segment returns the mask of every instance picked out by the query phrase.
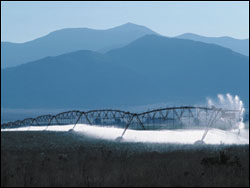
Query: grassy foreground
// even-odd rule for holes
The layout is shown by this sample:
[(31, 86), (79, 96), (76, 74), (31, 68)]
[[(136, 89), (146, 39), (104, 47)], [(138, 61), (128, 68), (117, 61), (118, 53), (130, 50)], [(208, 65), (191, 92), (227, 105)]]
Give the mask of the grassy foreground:
[(249, 145), (239, 146), (217, 146), (207, 145), (203, 146), (187, 145), (162, 144), (142, 143), (127, 143), (123, 142), (119, 143), (111, 141), (90, 138), (73, 132), (1, 132), (1, 187), (12, 186), (148, 186), (238, 186), (249, 186)]

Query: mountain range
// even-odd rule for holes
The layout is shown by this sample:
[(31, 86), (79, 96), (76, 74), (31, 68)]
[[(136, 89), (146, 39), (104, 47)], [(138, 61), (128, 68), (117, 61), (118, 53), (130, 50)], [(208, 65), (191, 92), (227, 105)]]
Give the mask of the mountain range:
[(105, 52), (111, 49), (120, 47), (125, 45), (147, 34), (158, 34), (153, 31), (143, 26), (137, 25), (130, 23), (128, 23), (123, 25), (113, 28), (105, 30), (98, 30), (86, 28), (71, 28), (59, 30), (52, 32), (47, 35), (34, 40), (23, 43), (19, 43), (1, 42), (1, 68), (11, 67), (32, 61), (33, 61), (49, 56), (55, 56), (75, 51), (82, 50), (89, 50), (101, 52)]
[(11, 68), (1, 69), (1, 107), (8, 108), (80, 108), (84, 107), (91, 108), (117, 107), (121, 105), (138, 105), (169, 101), (179, 103), (188, 103), (196, 104), (209, 96), (215, 96), (219, 93), (226, 93), (237, 94), (242, 98), (244, 102), (249, 102), (249, 58), (228, 48), (225, 48), (218, 45), (185, 39), (164, 37), (159, 35), (149, 34), (138, 38), (122, 47), (103, 53), (86, 50), (80, 50), (53, 57), (47, 57), (31, 62)]
[(177, 38), (194, 40), (197, 41), (214, 44), (216, 44), (226, 48), (229, 48), (236, 52), (240, 53), (244, 55), (249, 56), (249, 39), (237, 39), (230, 37), (208, 37), (202, 36), (195, 34), (190, 33), (187, 33), (177, 36)]
[[(47, 35), (28, 42), (22, 43), (1, 42), (1, 68), (11, 67), (38, 60), (50, 56), (56, 56), (80, 50), (88, 50), (105, 53), (111, 50), (123, 47), (132, 42), (146, 35), (153, 34), (159, 36), (159, 34), (146, 27), (130, 23), (128, 23), (123, 25), (105, 30), (100, 30), (85, 28), (71, 28), (59, 30), (52, 32)], [(176, 38), (187, 39), (208, 43), (215, 44), (231, 49), (236, 52), (249, 56), (249, 39), (243, 40), (235, 39), (228, 37), (205, 37), (188, 33), (176, 37)]]

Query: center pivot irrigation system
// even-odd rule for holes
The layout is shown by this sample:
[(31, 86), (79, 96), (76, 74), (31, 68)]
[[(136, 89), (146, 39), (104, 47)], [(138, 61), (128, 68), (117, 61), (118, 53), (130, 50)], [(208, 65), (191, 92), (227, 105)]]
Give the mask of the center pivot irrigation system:
[(84, 124), (108, 127), (124, 128), (122, 135), (116, 139), (121, 140), (127, 129), (142, 130), (176, 129), (183, 129), (192, 128), (197, 129), (206, 128), (204, 133), (199, 143), (203, 142), (210, 128), (215, 127), (221, 129), (233, 129), (236, 124), (240, 121), (241, 110), (232, 110), (213, 107), (212, 108), (204, 107), (184, 106), (179, 107), (164, 108), (138, 113), (132, 113), (127, 111), (107, 109), (105, 110), (77, 111), (69, 111), (60, 113), (56, 115), (44, 115), (34, 118), (29, 118), (13, 122), (9, 122), (1, 125), (1, 129), (28, 127), (28, 129), (33, 126), (46, 126), (45, 130), (47, 130), (49, 126), (58, 125), (69, 125), (73, 124), (73, 128), (70, 130), (74, 130), (77, 124)]

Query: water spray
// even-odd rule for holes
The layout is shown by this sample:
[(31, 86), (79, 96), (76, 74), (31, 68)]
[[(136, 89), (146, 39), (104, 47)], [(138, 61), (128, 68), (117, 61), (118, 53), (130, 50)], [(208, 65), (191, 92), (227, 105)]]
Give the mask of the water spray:
[[(222, 134), (231, 134), (233, 130), (239, 130), (238, 135), (240, 134), (240, 130), (244, 129), (243, 117), (245, 109), (244, 108), (243, 103), (238, 96), (233, 97), (229, 94), (223, 95), (219, 94), (215, 100), (208, 98), (206, 107), (202, 106), (189, 106), (171, 107), (156, 109), (138, 113), (132, 113), (127, 111), (107, 109), (105, 110), (93, 110), (84, 112), (78, 111), (71, 111), (65, 112), (55, 115), (46, 115), (35, 118), (28, 118), (21, 121), (11, 122), (1, 125), (1, 130), (25, 130), (25, 126), (29, 130), (41, 127), (43, 131), (58, 130), (67, 127), (71, 130), (82, 131), (84, 132), (94, 130), (93, 135), (102, 132), (111, 133), (116, 133), (116, 141), (122, 141), (125, 135), (125, 140), (129, 138), (129, 134), (134, 134), (133, 138), (135, 138), (139, 135), (146, 139), (142, 139), (144, 140), (155, 138), (156, 140), (175, 141), (180, 142), (179, 138), (173, 138), (173, 136), (184, 138), (188, 135), (195, 135), (194, 137), (198, 143), (214, 143), (214, 139), (210, 139), (214, 132)], [(80, 130), (79, 127), (85, 127), (84, 129)], [(192, 140), (188, 136), (186, 140)], [(219, 130), (223, 130), (223, 132), (218, 132)], [(244, 140), (243, 143), (249, 142)], [(209, 134), (209, 138), (207, 138), (207, 134)], [(167, 138), (159, 138), (165, 136)], [(147, 139), (144, 136), (147, 135)]]

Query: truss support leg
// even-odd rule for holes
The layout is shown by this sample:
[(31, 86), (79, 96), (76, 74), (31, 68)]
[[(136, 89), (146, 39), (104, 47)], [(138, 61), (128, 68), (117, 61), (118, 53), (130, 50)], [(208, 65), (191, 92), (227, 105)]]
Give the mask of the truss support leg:
[(81, 113), (78, 118), (76, 122), (71, 130), (75, 130), (74, 129), (76, 126), (81, 117), (82, 117), (82, 113)]
[(130, 125), (130, 124), (132, 121), (134, 117), (135, 116), (132, 116), (126, 126), (121, 136), (122, 137), (123, 137), (126, 131)]
[(45, 132), (47, 130), (50, 124), (55, 117), (54, 115), (50, 120), (46, 128), (45, 127)]
[(55, 119), (59, 126), (60, 125), (61, 125), (58, 121), (56, 117), (55, 118)]
[(211, 120), (210, 123), (206, 129), (202, 137), (201, 142), (202, 140), (202, 143), (205, 138), (212, 125), (213, 125), (217, 118), (219, 113), (222, 111), (220, 110), (219, 109)]
[(134, 115), (131, 117), (130, 117), (129, 121), (127, 123), (123, 132), (121, 136), (116, 138), (116, 141), (120, 142), (122, 139), (126, 131), (130, 125), (134, 117)]
[(146, 130), (143, 124), (137, 115), (136, 116), (136, 117), (138, 121), (144, 130)]
[(85, 116), (90, 126), (91, 124), (92, 126), (92, 124), (89, 119), (87, 115), (84, 113)]

